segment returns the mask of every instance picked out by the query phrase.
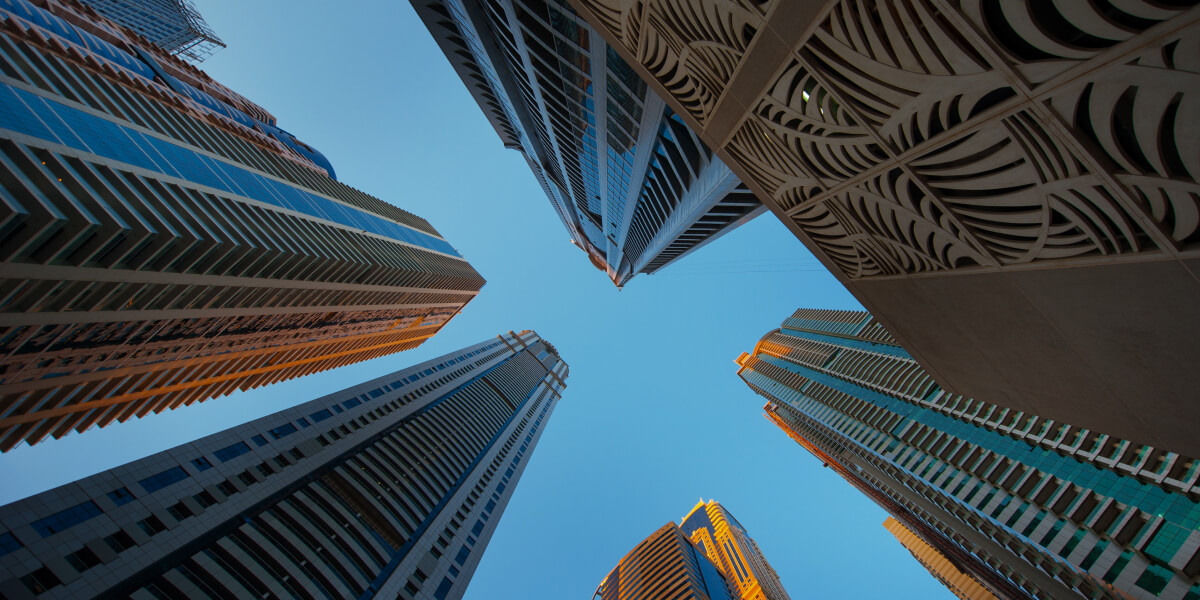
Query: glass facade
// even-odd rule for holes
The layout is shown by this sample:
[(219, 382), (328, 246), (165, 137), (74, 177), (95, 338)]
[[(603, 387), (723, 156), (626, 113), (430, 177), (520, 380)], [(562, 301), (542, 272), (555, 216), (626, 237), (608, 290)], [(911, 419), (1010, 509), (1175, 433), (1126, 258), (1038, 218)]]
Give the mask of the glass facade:
[(633, 69), (564, 3), (542, 0), (413, 0), (414, 6), (508, 147), (522, 151), (577, 246), (620, 287), (638, 273), (651, 273), (762, 212), (760, 203), (638, 77)]
[(1185, 456), (950, 393), (941, 389), (868, 313), (801, 309), (739, 360), (741, 379), (766, 399), (769, 418), (892, 513), (930, 545), (974, 566), (971, 574), (999, 597), (1118, 597), (1127, 593), (1140, 597), (1183, 598), (1200, 576), (1200, 505), (1196, 501), (1197, 461)]
[(0, 417), (0, 451), (191, 404), (215, 397), (416, 347), (433, 335), (481, 289), (484, 279), (423, 219), (337, 181), (328, 159), (278, 126), (272, 114), (126, 29), (68, 0), (0, 0), (0, 150), (0, 171), (10, 210), (0, 224), (0, 262), (7, 286), (0, 307), (0, 404), (12, 408)]

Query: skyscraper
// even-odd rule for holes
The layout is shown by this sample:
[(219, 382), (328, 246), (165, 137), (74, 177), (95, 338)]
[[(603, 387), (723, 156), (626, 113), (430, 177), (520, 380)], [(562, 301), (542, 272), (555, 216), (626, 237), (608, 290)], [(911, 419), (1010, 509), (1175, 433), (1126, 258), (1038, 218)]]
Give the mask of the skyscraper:
[(667, 523), (633, 548), (602, 581), (594, 596), (596, 600), (790, 600), (776, 573), (769, 565), (756, 544), (736, 520), (717, 502), (711, 500), (707, 503), (701, 501), (682, 520), (682, 524)]
[(1191, 49), (1200, 37), (1200, 16), (1190, 2), (1062, 2), (978, 0), (827, 0), (821, 3), (778, 0), (569, 0), (571, 4), (811, 251), (947, 390), (1200, 457), (1194, 364), (1200, 363), (1200, 262), (1200, 153), (1193, 148), (1198, 65)]
[(155, 598), (430, 598), (438, 600), (461, 597), (564, 388), (569, 369), (554, 347), (531, 331), (509, 333), (0, 508), (0, 589), (7, 600), (110, 597)]
[(982, 587), (974, 578), (958, 569), (951, 561), (892, 517), (888, 517), (882, 524), (929, 572), (961, 600), (996, 600), (995, 596)]
[(152, 43), (174, 55), (197, 62), (202, 62), (218, 49), (226, 47), (224, 42), (215, 34), (195, 8), (190, 0), (78, 0), (94, 9), (104, 17), (121, 25), (144, 37)]
[(49, 0), (43, 9), (25, 0), (0, 1), (0, 450), (163, 410), (415, 347), (433, 335), (476, 294), (485, 281), (427, 221), (338, 182), (326, 157), (278, 127), (270, 113), (153, 46), (141, 46), (132, 34), (68, 1)]
[(768, 563), (756, 543), (742, 526), (722, 505), (711, 499), (706, 503), (701, 501), (681, 520), (680, 529), (724, 575), (733, 597), (739, 600), (789, 600), (789, 596), (783, 588), (776, 572)]
[(620, 288), (637, 274), (655, 272), (764, 211), (762, 205), (613, 50), (564, 3), (544, 0), (411, 0), (415, 8), (507, 148), (521, 151), (571, 236), (571, 241)]
[(902, 524), (999, 598), (1151, 598), (1195, 600), (1200, 597), (1200, 462), (1174, 452), (1125, 440), (1111, 435), (946, 392), (898, 344), (882, 325), (866, 312), (802, 309), (761, 339), (753, 353), (739, 356), (739, 377), (766, 400), (767, 417), (829, 467), (893, 515)]

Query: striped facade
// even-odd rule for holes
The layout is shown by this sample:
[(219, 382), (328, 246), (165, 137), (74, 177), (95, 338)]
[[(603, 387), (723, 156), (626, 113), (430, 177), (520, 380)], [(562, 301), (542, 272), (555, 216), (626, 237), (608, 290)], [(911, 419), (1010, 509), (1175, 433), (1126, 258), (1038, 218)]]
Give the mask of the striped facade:
[(634, 547), (606, 577), (595, 592), (594, 600), (733, 600), (723, 576), (689, 539), (675, 523), (667, 523)]
[(551, 0), (411, 0), (415, 8), (507, 148), (521, 151), (575, 243), (620, 288), (637, 274), (655, 272), (765, 211), (762, 205), (616, 53), (564, 3)]
[(941, 582), (957, 597), (963, 600), (997, 600), (995, 595), (991, 594), (973, 578), (959, 569), (935, 548), (926, 543), (922, 539), (892, 517), (888, 517), (882, 524), (933, 576)]
[(297, 598), (308, 600), (349, 598), (460, 599), (564, 388), (569, 370), (554, 348), (531, 331), (509, 333), (0, 508), (0, 592), (6, 600), (110, 598), (159, 599)]
[(791, 600), (779, 579), (777, 574), (767, 561), (756, 543), (736, 519), (722, 505), (711, 499), (708, 503), (700, 502), (681, 520), (680, 529), (724, 575), (732, 595), (737, 600)]
[(326, 157), (276, 126), (271, 114), (189, 66), (71, 0), (0, 0), (0, 450), (163, 410), (416, 347), (431, 336), (476, 295), (485, 281), (426, 221), (337, 181)]
[(601, 583), (594, 596), (595, 600), (790, 600), (776, 573), (768, 563), (755, 542), (725, 508), (711, 499), (708, 503), (701, 501), (681, 520), (681, 524), (667, 523), (633, 548), (618, 564)]
[(766, 401), (767, 418), (998, 598), (1122, 598), (1190, 600), (1200, 599), (1200, 464), (1192, 458), (1084, 428), (945, 392), (867, 312), (800, 309), (738, 360), (740, 377)]

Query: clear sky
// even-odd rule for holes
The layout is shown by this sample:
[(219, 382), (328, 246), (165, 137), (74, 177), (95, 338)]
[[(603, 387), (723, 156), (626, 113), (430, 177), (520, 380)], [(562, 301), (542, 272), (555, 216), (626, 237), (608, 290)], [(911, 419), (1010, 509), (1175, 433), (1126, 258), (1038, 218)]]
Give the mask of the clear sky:
[(471, 583), (466, 599), (589, 600), (596, 585), (631, 547), (668, 521), (678, 521), (701, 498), (719, 500), (749, 530), (795, 600), (841, 598), (934, 600), (954, 597), (919, 565), (881, 525), (887, 515), (762, 417), (762, 400), (738, 379), (734, 359), (799, 307), (861, 308), (845, 290), (771, 214), (764, 215), (654, 276), (639, 275), (621, 292), (575, 248), (519, 153), (504, 148), (407, 1), (195, 0), (197, 7), (228, 47), (202, 65), (213, 77), (274, 113), (280, 125), (329, 157), (341, 181), (428, 219), (488, 281), (481, 294), (438, 335), (417, 349), (31, 447), (25, 445), (0, 457), (0, 503), (7, 503), (445, 353), (509, 330), (533, 329), (557, 347), (571, 368), (567, 392), (554, 413)]

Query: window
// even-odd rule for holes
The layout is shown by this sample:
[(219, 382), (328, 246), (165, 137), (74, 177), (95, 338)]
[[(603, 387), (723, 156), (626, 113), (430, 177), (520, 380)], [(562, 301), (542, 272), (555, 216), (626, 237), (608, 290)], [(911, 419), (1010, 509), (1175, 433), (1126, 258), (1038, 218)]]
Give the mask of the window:
[(61, 581), (51, 572), (44, 566), (19, 579), (33, 594), (41, 594), (54, 587), (61, 585)]
[(199, 473), (206, 470), (212, 468), (211, 464), (205, 457), (201, 457), (191, 461), (193, 465)]
[(0, 535), (0, 558), (24, 546), (15, 537), (11, 532), (6, 532)]
[(165, 525), (156, 516), (152, 516), (138, 522), (137, 524), (148, 536), (152, 536), (166, 529)]
[(205, 491), (194, 495), (193, 498), (200, 506), (206, 508), (215, 504), (216, 504), (216, 500), (209, 492)]
[(181, 521), (189, 517), (194, 516), (194, 514), (186, 505), (181, 502), (179, 502), (167, 508), (168, 513), (172, 515), (177, 521)]
[(346, 409), (350, 409), (360, 405), (362, 401), (357, 398), (352, 399), (344, 402), (342, 404)]
[(265, 445), (269, 442), (261, 435), (256, 435), (251, 438), (256, 444), (256, 445), (260, 447)]
[(470, 549), (464, 545), (465, 546), (461, 547), (455, 559), (455, 563), (461, 566), (464, 564), (470, 553)]
[[(453, 583), (448, 577), (444, 577), (442, 581), (434, 593), (435, 600), (445, 600), (449, 592), (452, 587)], [(450, 568), (454, 570), (454, 567)]]
[(333, 415), (329, 409), (324, 409), (313, 413), (309, 415), (313, 422), (320, 422), (331, 417)]
[(222, 462), (227, 462), (237, 457), (250, 452), (250, 447), (244, 442), (238, 442), (213, 452), (215, 457)]
[(136, 545), (135, 541), (123, 529), (118, 531), (104, 538), (104, 540), (113, 551), (119, 553)]
[(92, 501), (85, 502), (32, 523), (33, 529), (39, 533), (43, 538), (47, 538), (57, 533), (84, 522), (101, 514), (101, 509)]
[(152, 493), (159, 490), (190, 477), (190, 475), (181, 467), (177, 466), (166, 470), (150, 477), (140, 480), (139, 483), (147, 493)]
[(67, 555), (65, 558), (77, 571), (81, 573), (97, 565), (101, 562), (98, 556), (90, 549), (85, 547), (77, 551)]
[(373, 398), (377, 398), (383, 395), (384, 391), (380, 389), (370, 390), (369, 395)]
[(108, 498), (117, 506), (121, 506), (133, 501), (135, 497), (125, 486), (112, 491), (107, 494)]
[(227, 480), (217, 483), (217, 489), (221, 492), (227, 496), (232, 496), (238, 492), (237, 488), (232, 483)]
[(478, 536), (482, 531), (484, 527), (484, 524), (482, 520), (478, 520), (476, 524), (473, 527), (471, 531), (473, 535)]
[(298, 431), (297, 427), (290, 423), (284, 425), (271, 430), (269, 432), (276, 440), (280, 439), (297, 431)]
[(306, 428), (310, 426), (310, 422), (306, 419), (305, 418), (301, 418), (297, 421), (301, 427)]

